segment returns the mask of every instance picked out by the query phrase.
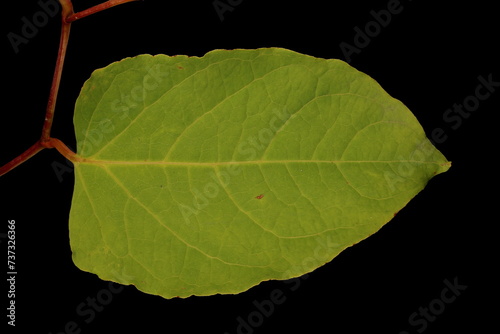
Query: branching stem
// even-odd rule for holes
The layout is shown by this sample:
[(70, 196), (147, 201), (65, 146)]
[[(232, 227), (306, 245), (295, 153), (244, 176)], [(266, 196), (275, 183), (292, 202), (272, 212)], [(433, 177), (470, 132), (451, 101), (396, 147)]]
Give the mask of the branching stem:
[(110, 0), (80, 12), (74, 13), (72, 0), (59, 0), (62, 8), (61, 17), (62, 27), (58, 53), (51, 87), (47, 105), (45, 118), (40, 139), (26, 151), (3, 166), (0, 167), (0, 177), (29, 159), (45, 148), (55, 148), (67, 158), (73, 161), (78, 161), (78, 156), (59, 140), (51, 137), (51, 131), (59, 88), (70, 34), (71, 23), (77, 20), (99, 12), (112, 7), (137, 0)]

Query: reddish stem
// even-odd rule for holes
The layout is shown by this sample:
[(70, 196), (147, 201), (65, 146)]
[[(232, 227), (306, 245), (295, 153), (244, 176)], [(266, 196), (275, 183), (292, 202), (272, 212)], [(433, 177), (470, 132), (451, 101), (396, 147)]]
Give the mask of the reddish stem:
[(1, 167), (0, 168), (0, 176), (1, 176), (18, 166), (32, 157), (45, 148), (41, 145), (39, 141), (36, 142), (36, 143), (23, 153), (8, 163)]
[(41, 140), (42, 145), (50, 140), (50, 135), (54, 114), (57, 97), (59, 89), (66, 52), (70, 33), (71, 23), (66, 22), (67, 17), (73, 14), (73, 7), (70, 0), (60, 0), (62, 7), (62, 22), (60, 42), (53, 79), (49, 95), (46, 111), (45, 121), (42, 130)]
[(45, 148), (55, 148), (64, 156), (74, 162), (82, 160), (60, 140), (50, 137), (56, 103), (58, 93), (69, 39), (71, 24), (74, 21), (112, 7), (137, 0), (110, 0), (80, 12), (74, 13), (72, 2), (71, 0), (59, 0), (62, 7), (61, 19), (62, 25), (58, 54), (52, 83), (49, 95), (44, 123), (40, 140), (23, 153), (6, 164), (0, 167), (0, 177), (29, 159), (36, 154)]
[(77, 20), (96, 13), (115, 6), (126, 3), (134, 1), (139, 1), (137, 0), (110, 0), (98, 5), (97, 5), (85, 10), (70, 15), (66, 17), (66, 22), (70, 23)]

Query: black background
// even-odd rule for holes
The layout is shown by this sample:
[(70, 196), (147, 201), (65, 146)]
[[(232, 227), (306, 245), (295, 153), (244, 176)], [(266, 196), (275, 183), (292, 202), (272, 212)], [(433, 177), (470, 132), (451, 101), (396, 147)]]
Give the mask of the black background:
[[(448, 172), (437, 177), (389, 223), (373, 236), (346, 250), (331, 262), (308, 275), (294, 292), (285, 282), (265, 282), (242, 294), (167, 300), (125, 286), (88, 324), (76, 308), (107, 289), (109, 283), (76, 268), (72, 262), (68, 234), (68, 219), (74, 179), (72, 172), (63, 173), (61, 183), (52, 167), (54, 162), (65, 165), (65, 159), (54, 150), (46, 150), (0, 179), (1, 213), (0, 233), (6, 233), (8, 218), (16, 221), (16, 262), (18, 274), (16, 284), (16, 328), (11, 332), (61, 333), (69, 321), (74, 321), (81, 333), (110, 333), (140, 327), (142, 332), (169, 333), (173, 332), (238, 333), (238, 317), (245, 319), (257, 309), (252, 301), (267, 300), (274, 289), (279, 289), (286, 298), (253, 332), (258, 333), (290, 333), (305, 329), (330, 333), (415, 333), (424, 327), (409, 324), (410, 315), (440, 297), (446, 279), (468, 287), (425, 328), (424, 333), (453, 333), (468, 329), (485, 333), (498, 328), (498, 276), (493, 270), (499, 263), (494, 253), (498, 220), (498, 169), (496, 160), (500, 87), (454, 130), (443, 118), (445, 111), (474, 93), (480, 76), (500, 82), (498, 41), (499, 23), (495, 2), (442, 2), (401, 0), (402, 9), (358, 54), (352, 54), (351, 65), (373, 77), (393, 96), (408, 105), (430, 137), (433, 129), (442, 128), (448, 138), (435, 146), (454, 164)], [(117, 7), (73, 23), (52, 135), (75, 148), (72, 111), (81, 87), (93, 70), (123, 58), (144, 53), (184, 54), (200, 56), (213, 49), (282, 47), (318, 57), (346, 59), (339, 46), (343, 42), (354, 45), (355, 27), (362, 29), (373, 19), (369, 11), (386, 9), (389, 1), (297, 1), (242, 1), (220, 20), (212, 1), (169, 1), (148, 0)], [(15, 52), (7, 37), (9, 31), (20, 35), (24, 16), (30, 21), (41, 8), (37, 1), (9, 1), (2, 5), (3, 41), (2, 110), (0, 120), (0, 164), (4, 164), (29, 147), (39, 138), (59, 40), (59, 15), (53, 18)], [(81, 10), (100, 2), (74, 0), (75, 10)], [(2, 295), (2, 322), (6, 323), (7, 285)], [(6, 260), (6, 239), (2, 237), (2, 258)]]

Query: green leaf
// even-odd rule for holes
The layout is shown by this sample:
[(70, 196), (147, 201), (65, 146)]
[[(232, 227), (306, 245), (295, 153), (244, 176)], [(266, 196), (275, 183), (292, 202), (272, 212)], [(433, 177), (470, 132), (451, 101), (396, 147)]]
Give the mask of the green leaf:
[(429, 142), (414, 115), (400, 102), (392, 98), (371, 78), (339, 60), (318, 59), (283, 49), (271, 48), (254, 50), (215, 50), (202, 57), (143, 55), (118, 62), (96, 71), (85, 84), (77, 101), (74, 120), (78, 146), (78, 157), (75, 161), (75, 187), (70, 219), (70, 235), (74, 261), (79, 268), (97, 274), (103, 279), (134, 285), (141, 291), (166, 297), (239, 293), (265, 280), (297, 277), (328, 262), (343, 250), (376, 232), (416, 195), (434, 175), (446, 171), (451, 163)]

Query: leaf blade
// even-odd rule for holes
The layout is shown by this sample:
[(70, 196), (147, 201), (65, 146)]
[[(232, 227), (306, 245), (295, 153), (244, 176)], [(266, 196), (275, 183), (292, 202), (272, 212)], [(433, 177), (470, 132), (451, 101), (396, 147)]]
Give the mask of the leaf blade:
[(137, 286), (141, 290), (167, 297), (241, 292), (264, 280), (297, 277), (329, 261), (345, 248), (373, 234), (422, 189), (431, 177), (448, 169), (450, 163), (430, 144), (418, 122), (402, 103), (392, 98), (372, 79), (338, 60), (324, 60), (298, 54), (288, 50), (271, 48), (254, 50), (216, 50), (202, 57), (141, 56), (116, 63), (96, 72), (84, 86), (76, 106), (75, 125), (81, 161), (75, 163), (76, 185), (70, 220), (71, 243), (75, 262), (81, 269), (96, 273), (103, 278)]

